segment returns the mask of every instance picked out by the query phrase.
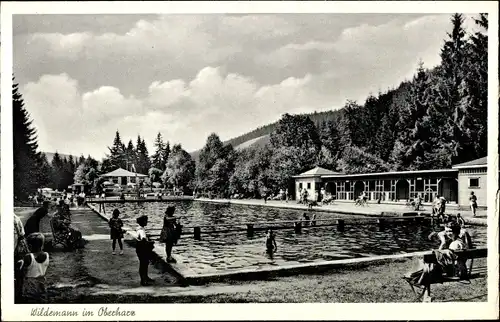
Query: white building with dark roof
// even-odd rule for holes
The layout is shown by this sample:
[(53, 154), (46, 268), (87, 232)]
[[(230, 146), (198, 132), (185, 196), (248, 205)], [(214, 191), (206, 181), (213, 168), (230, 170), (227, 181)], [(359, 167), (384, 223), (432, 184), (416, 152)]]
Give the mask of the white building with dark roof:
[(101, 177), (105, 177), (110, 182), (124, 186), (125, 186), (130, 183), (136, 184), (137, 182), (136, 181), (140, 179), (144, 179), (149, 176), (142, 174), (133, 172), (126, 170), (122, 168), (119, 168), (115, 170), (105, 174), (101, 175)]
[(472, 190), (477, 197), (478, 205), (485, 207), (487, 203), (487, 157), (486, 157), (455, 165), (450, 169), (417, 170), (413, 171), (399, 171), (376, 173), (345, 174), (318, 167), (295, 176), (295, 197), (299, 196), (298, 192), (305, 188), (308, 192), (308, 198), (313, 200), (316, 191), (323, 189), (337, 200), (355, 200), (363, 191), (369, 200), (378, 200), (390, 202), (405, 202), (420, 196), (426, 202), (431, 202), (438, 196), (443, 196), (452, 204), (468, 207), (469, 203), (469, 197)]
[(476, 195), (478, 206), (487, 206), (487, 157), (482, 158), (459, 164), (452, 167), (458, 171), (458, 196), (460, 205), (467, 205), (470, 197), (472, 191)]

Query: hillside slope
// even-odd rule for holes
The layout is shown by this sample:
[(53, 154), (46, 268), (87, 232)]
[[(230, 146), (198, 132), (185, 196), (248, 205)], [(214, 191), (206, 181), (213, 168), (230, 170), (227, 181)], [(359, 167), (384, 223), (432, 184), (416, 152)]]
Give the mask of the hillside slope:
[[(230, 144), (237, 150), (245, 149), (245, 148), (257, 146), (263, 146), (270, 142), (270, 135), (276, 127), (278, 121), (272, 123), (258, 128), (242, 135), (226, 141), (223, 143)], [(339, 110), (334, 110), (322, 112), (317, 112), (306, 114), (305, 115), (309, 116), (313, 122), (317, 125), (323, 122), (336, 119), (342, 115), (344, 109), (337, 109)], [(191, 157), (197, 162), (201, 150), (197, 150), (190, 153)]]
[[(42, 151), (46, 156), (49, 163), (51, 163), (52, 160), (55, 154), (56, 153), (50, 152), (44, 152)], [(59, 153), (60, 156), (63, 160), (64, 158), (68, 159), (72, 155)], [(72, 154), (73, 160), (78, 160), (76, 159), (80, 158)]]

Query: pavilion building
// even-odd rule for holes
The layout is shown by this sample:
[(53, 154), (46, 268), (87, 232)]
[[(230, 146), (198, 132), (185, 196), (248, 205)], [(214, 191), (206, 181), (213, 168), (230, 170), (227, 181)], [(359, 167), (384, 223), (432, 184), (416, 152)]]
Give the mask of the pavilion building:
[(468, 207), (471, 190), (476, 194), (479, 206), (486, 206), (487, 202), (486, 193), (487, 170), (486, 157), (457, 165), (449, 169), (424, 170), (353, 174), (342, 174), (318, 167), (293, 177), (295, 181), (295, 195), (299, 196), (303, 188), (307, 189), (309, 196), (315, 196), (316, 191), (323, 189), (337, 200), (352, 201), (359, 197), (364, 191), (368, 199), (373, 201), (380, 200), (386, 202), (405, 202), (418, 196), (422, 197), (424, 202), (431, 202), (438, 196), (442, 196), (447, 199), (449, 203)]
[(122, 186), (125, 186), (130, 183), (136, 184), (139, 179), (143, 179), (149, 176), (142, 174), (129, 171), (122, 168), (118, 168), (118, 169), (102, 175), (100, 176), (105, 178), (109, 181), (113, 183), (118, 184)]

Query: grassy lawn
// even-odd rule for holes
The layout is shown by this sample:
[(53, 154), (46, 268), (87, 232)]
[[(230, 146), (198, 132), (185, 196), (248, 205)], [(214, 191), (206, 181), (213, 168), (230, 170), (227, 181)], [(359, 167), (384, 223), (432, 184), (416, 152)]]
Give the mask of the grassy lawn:
[[(398, 260), (391, 263), (373, 266), (355, 267), (334, 270), (322, 275), (303, 275), (270, 279), (265, 281), (232, 282), (231, 284), (211, 284), (206, 286), (190, 287), (184, 292), (171, 292), (165, 291), (149, 294), (117, 294), (97, 295), (89, 292), (70, 293), (55, 295), (54, 299), (57, 303), (64, 298), (63, 302), (98, 303), (351, 303), (414, 302), (415, 298), (410, 288), (400, 277), (414, 266), (413, 260)], [(486, 276), (472, 280), (471, 284), (459, 283), (451, 283), (432, 285), (432, 292), (433, 301), (438, 302), (467, 301), (481, 302), (487, 300), (487, 281)], [(486, 259), (476, 260), (475, 265), (485, 265)]]
[[(249, 285), (255, 286), (248, 290), (232, 293), (223, 293), (200, 297), (185, 297), (180, 301), (217, 303), (224, 302), (246, 302), (269, 303), (285, 302), (316, 303), (359, 303), (382, 302), (411, 302), (415, 301), (413, 293), (405, 281), (400, 278), (404, 273), (411, 269), (414, 263), (412, 260), (400, 260), (387, 264), (360, 268), (342, 269), (331, 272), (325, 275), (304, 275), (281, 278), (266, 282), (258, 281), (250, 282)], [(432, 285), (432, 296), (435, 301), (441, 302), (448, 301), (487, 301), (487, 278), (479, 278), (472, 281), (469, 285), (461, 283), (451, 283)], [(476, 260), (475, 265), (486, 265), (486, 259)]]

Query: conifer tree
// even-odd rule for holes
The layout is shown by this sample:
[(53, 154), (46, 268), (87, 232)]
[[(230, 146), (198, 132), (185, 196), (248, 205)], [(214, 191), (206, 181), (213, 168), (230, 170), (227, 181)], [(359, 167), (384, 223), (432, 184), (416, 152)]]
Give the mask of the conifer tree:
[[(424, 152), (428, 150), (431, 146), (432, 135), (433, 126), (428, 118), (425, 118), (429, 108), (431, 91), (430, 89), (431, 81), (427, 71), (423, 68), (423, 62), (419, 62), (417, 71), (408, 89), (408, 95), (405, 96), (404, 104), (401, 109), (400, 117), (396, 126), (401, 130), (397, 142), (393, 151), (392, 160), (395, 164), (396, 169), (403, 170), (413, 170), (422, 169), (428, 166), (424, 158)], [(434, 135), (439, 135), (439, 132), (435, 132)]]
[(165, 166), (165, 168), (168, 161), (169, 157), (171, 153), (171, 150), (169, 141), (167, 141), (165, 145), (164, 143), (163, 156), (163, 163)]
[(64, 189), (63, 188), (64, 172), (64, 162), (59, 153), (56, 151), (53, 157), (51, 162), (52, 172), (52, 176), (53, 188), (60, 190)]
[(138, 136), (136, 146), (136, 151), (137, 161), (136, 168), (137, 172), (141, 173), (142, 174), (147, 174), (149, 170), (151, 167), (151, 162), (149, 157), (147, 148), (146, 144), (144, 140), (142, 140), (140, 136)]
[(110, 166), (114, 168), (113, 170), (119, 168), (126, 168), (126, 161), (124, 143), (123, 145), (118, 129), (115, 134), (115, 138), (114, 138), (112, 147), (108, 147), (110, 153), (108, 157)]
[(463, 26), (464, 19), (463, 15), (458, 13), (453, 15), (451, 19), (452, 25), (452, 32), (448, 34), (448, 38), (444, 43), (441, 53), (441, 57), (442, 61), (439, 70), (440, 79), (436, 91), (435, 96), (440, 98), (434, 103), (438, 105), (438, 118), (442, 118), (442, 124), (440, 127), (440, 141), (438, 145), (443, 147), (452, 154), (448, 163), (452, 164), (461, 162), (464, 155), (465, 149), (463, 142), (465, 141), (464, 133), (460, 129), (459, 124), (463, 116), (463, 110), (460, 106), (461, 96), (461, 89), (463, 89), (466, 72), (466, 58), (467, 54), (466, 50), (467, 44), (466, 38), (466, 33)]
[[(136, 165), (138, 163), (137, 162), (136, 151), (131, 140), (130, 139), (125, 150), (125, 156), (126, 160), (127, 170), (131, 170), (132, 164)], [(137, 170), (137, 166), (136, 166), (136, 170)]]
[(464, 81), (460, 89), (460, 94), (461, 98), (459, 106), (461, 117), (458, 121), (458, 126), (463, 135), (463, 150), (462, 161), (467, 161), (485, 156), (487, 155), (487, 126), (488, 74), (488, 38), (487, 34), (488, 22), (486, 14), (480, 14), (478, 18), (473, 20), (480, 29), (471, 35), (466, 47), (467, 55), (466, 63), (464, 65), (465, 72)]
[(151, 158), (152, 167), (159, 169), (163, 171), (165, 170), (165, 146), (161, 133), (158, 133), (156, 138), (154, 142), (155, 151)]
[(14, 187), (14, 197), (19, 200), (25, 200), (28, 196), (36, 191), (44, 181), (48, 179), (48, 174), (41, 172), (48, 170), (43, 168), (43, 158), (37, 150), (38, 148), (36, 130), (33, 125), (32, 120), (24, 105), (24, 101), (20, 92), (18, 84), (14, 83), (12, 88), (13, 108), (13, 157), (14, 167), (13, 171)]

